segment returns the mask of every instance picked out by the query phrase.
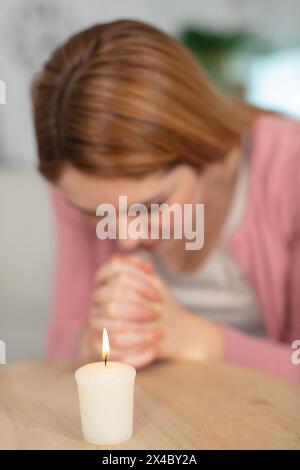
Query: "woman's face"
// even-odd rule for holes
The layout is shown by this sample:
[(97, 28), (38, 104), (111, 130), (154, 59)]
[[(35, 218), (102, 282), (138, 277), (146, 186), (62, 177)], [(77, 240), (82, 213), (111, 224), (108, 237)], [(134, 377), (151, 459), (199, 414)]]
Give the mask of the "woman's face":
[[(64, 194), (65, 198), (68, 203), (84, 213), (96, 224), (100, 219), (96, 214), (96, 208), (103, 203), (109, 203), (114, 207), (117, 215), (116, 220), (116, 226), (118, 231), (118, 218), (119, 196), (127, 196), (127, 206), (136, 203), (143, 203), (151, 211), (151, 204), (158, 204), (165, 203), (170, 205), (174, 203), (180, 204), (204, 202), (205, 196), (205, 178), (193, 168), (182, 164), (169, 171), (159, 171), (138, 179), (125, 177), (107, 178), (85, 174), (71, 166), (65, 168), (57, 184)], [(131, 239), (128, 235), (127, 239), (117, 239), (120, 248), (127, 251), (138, 249), (147, 249), (162, 253), (174, 248), (181, 241), (177, 239), (167, 240), (163, 239), (151, 240), (150, 235), (148, 239)], [(161, 217), (158, 224), (161, 231)], [(151, 225), (149, 221), (149, 234)], [(129, 217), (126, 224), (130, 223)]]

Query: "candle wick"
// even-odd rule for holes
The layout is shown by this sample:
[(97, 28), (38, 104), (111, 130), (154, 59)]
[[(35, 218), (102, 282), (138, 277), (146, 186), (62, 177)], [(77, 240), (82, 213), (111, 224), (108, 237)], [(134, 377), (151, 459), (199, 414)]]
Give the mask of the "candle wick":
[(105, 367), (107, 364), (107, 355), (105, 355)]

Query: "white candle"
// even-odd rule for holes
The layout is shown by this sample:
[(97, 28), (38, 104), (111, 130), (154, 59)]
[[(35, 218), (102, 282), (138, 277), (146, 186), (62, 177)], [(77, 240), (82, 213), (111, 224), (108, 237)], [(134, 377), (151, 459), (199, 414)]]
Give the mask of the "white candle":
[(100, 445), (120, 443), (127, 440), (132, 436), (133, 430), (134, 381), (135, 381), (136, 372), (133, 367), (124, 363), (108, 361), (109, 349), (108, 337), (106, 329), (103, 330), (103, 355), (104, 361), (87, 364), (79, 368), (75, 373), (75, 377), (77, 384), (83, 436), (85, 440), (91, 443)]

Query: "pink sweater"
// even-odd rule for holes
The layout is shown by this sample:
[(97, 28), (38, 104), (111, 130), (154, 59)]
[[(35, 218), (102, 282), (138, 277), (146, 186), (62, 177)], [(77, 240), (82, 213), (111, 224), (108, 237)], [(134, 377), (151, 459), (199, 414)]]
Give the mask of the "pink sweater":
[[(250, 193), (246, 212), (240, 225), (229, 241), (229, 246), (242, 271), (255, 291), (263, 313), (268, 339), (259, 339), (223, 326), (225, 350), (223, 360), (280, 374), (300, 383), (300, 365), (294, 365), (291, 360), (292, 351), (291, 342), (300, 338), (300, 123), (280, 117), (269, 116), (258, 119), (253, 133), (251, 155), (250, 154), (251, 172)], [(57, 188), (51, 188), (51, 194), (55, 209), (57, 228), (57, 262), (55, 280), (54, 313), (49, 334), (49, 345), (48, 352), (50, 357), (64, 357), (74, 355), (77, 335), (89, 313), (89, 302), (91, 291), (91, 281), (94, 271), (116, 250), (116, 243), (110, 240), (102, 241), (96, 238), (95, 229), (88, 221), (85, 216), (67, 205)]]

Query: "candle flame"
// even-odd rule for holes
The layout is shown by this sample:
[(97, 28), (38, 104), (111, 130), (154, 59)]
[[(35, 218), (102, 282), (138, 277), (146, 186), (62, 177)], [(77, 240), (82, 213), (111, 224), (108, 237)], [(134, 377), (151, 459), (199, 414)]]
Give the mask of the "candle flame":
[(103, 360), (105, 361), (105, 365), (109, 355), (109, 342), (108, 333), (106, 328), (104, 328), (103, 331), (102, 352)]

